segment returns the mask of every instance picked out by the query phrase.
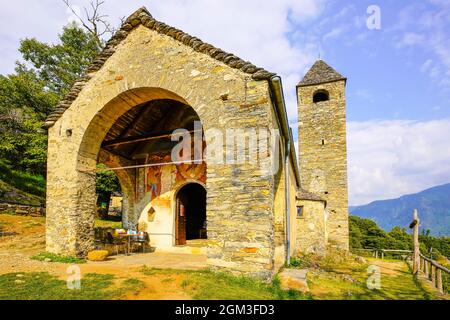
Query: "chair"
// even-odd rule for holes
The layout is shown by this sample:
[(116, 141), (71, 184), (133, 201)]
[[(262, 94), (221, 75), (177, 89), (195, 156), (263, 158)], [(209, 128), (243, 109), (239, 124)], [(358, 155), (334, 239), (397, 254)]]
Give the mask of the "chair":
[(102, 228), (95, 228), (94, 231), (95, 238), (94, 243), (96, 250), (103, 250), (106, 243), (106, 240), (105, 235)]
[[(120, 246), (124, 246), (122, 247), (126, 248), (125, 242), (122, 239), (118, 238), (114, 238), (110, 231), (109, 233), (108, 231), (106, 238), (106, 243), (115, 247), (116, 250), (116, 254), (119, 255), (119, 250)], [(124, 253), (126, 254), (126, 249), (124, 249)]]
[(149, 235), (146, 231), (143, 235), (137, 235), (132, 237), (131, 240), (133, 244), (137, 244), (141, 246), (142, 248), (142, 253), (145, 253), (146, 245), (147, 244), (149, 243)]

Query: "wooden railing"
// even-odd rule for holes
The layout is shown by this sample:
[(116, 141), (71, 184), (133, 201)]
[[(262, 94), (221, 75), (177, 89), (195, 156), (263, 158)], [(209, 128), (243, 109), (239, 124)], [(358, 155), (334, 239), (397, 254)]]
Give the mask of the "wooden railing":
[[(448, 292), (448, 285), (450, 277), (450, 270), (442, 266), (432, 259), (425, 256), (420, 252), (419, 233), (420, 219), (419, 219), (417, 210), (414, 210), (413, 222), (410, 224), (410, 228), (413, 229), (413, 248), (414, 248), (412, 257), (413, 265), (412, 271), (415, 276), (418, 276), (420, 272), (423, 272), (429, 281), (431, 281), (432, 285), (436, 288), (442, 293)], [(445, 281), (443, 281), (443, 277), (445, 277)]]
[(352, 249), (352, 251), (357, 252), (362, 252), (370, 254), (372, 257), (377, 259), (379, 258), (383, 259), (388, 255), (401, 255), (403, 259), (406, 259), (411, 257), (413, 252), (412, 250), (406, 250), (386, 249)]
[(442, 293), (448, 292), (449, 288), (448, 287), (450, 279), (450, 269), (446, 268), (435, 261), (427, 257), (421, 253), (419, 254), (420, 260), (419, 265), (419, 269), (433, 285), (436, 288)]
[(401, 255), (403, 259), (412, 259), (412, 271), (415, 276), (422, 274), (432, 283), (433, 287), (442, 293), (450, 293), (450, 269), (443, 266), (431, 258), (427, 257), (420, 252), (419, 233), (420, 222), (417, 210), (414, 210), (414, 217), (413, 221), (410, 225), (410, 228), (413, 229), (413, 250), (403, 250), (381, 249), (351, 249), (355, 252), (362, 252), (377, 259), (384, 259), (386, 255), (392, 256)]

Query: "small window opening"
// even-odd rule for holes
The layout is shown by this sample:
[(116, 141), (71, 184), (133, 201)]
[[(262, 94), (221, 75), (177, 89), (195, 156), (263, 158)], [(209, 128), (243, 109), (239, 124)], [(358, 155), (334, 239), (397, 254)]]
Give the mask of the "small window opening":
[(67, 131), (66, 129), (66, 135), (67, 137), (71, 137), (73, 133), (72, 129), (68, 129)]
[(326, 145), (325, 144), (325, 140), (323, 138), (321, 141), (322, 146)]
[(329, 93), (325, 90), (320, 90), (315, 93), (314, 94), (313, 98), (313, 102), (316, 103), (320, 102), (329, 101)]
[(299, 206), (298, 208), (297, 206), (297, 218), (303, 218), (304, 216), (304, 208), (303, 206)]

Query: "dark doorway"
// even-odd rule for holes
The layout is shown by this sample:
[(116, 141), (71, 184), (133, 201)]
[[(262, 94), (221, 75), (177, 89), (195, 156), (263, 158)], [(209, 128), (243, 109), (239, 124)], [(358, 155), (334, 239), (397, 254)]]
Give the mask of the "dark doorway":
[(179, 190), (176, 201), (176, 245), (185, 245), (187, 240), (203, 239), (207, 239), (206, 220), (206, 191), (203, 186), (193, 183), (185, 186)]

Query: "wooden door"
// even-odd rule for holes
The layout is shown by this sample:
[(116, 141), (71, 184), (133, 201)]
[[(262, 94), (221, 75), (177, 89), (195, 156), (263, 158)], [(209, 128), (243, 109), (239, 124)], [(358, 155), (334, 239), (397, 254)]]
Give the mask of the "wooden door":
[(186, 245), (186, 215), (185, 206), (181, 203), (180, 199), (177, 199), (176, 210), (177, 214), (176, 215), (176, 245)]

